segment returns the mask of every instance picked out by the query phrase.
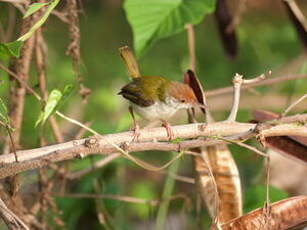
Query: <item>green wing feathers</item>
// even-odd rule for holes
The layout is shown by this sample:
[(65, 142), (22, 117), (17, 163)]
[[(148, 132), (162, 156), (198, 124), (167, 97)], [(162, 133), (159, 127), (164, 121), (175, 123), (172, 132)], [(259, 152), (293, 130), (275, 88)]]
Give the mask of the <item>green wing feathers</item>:
[(144, 77), (136, 78), (131, 82), (124, 86), (119, 93), (121, 95), (125, 98), (134, 103), (140, 106), (146, 107), (156, 103), (154, 102), (158, 100), (165, 101), (166, 95), (166, 89), (169, 85), (171, 83), (167, 80), (161, 77), (155, 76), (146, 76)]

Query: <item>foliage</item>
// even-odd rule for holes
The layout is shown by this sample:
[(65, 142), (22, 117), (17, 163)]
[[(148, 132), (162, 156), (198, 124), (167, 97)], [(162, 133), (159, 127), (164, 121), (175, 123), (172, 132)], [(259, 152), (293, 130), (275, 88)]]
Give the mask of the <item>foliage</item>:
[(45, 123), (49, 117), (53, 115), (56, 111), (58, 109), (64, 104), (67, 99), (71, 94), (73, 90), (73, 86), (72, 85), (68, 85), (64, 87), (63, 94), (60, 90), (56, 89), (52, 90), (49, 96), (48, 97), (46, 104), (43, 110), (40, 114), (35, 126), (37, 126), (40, 124), (45, 124)]
[(23, 44), (23, 42), (33, 35), (34, 32), (43, 25), (54, 8), (56, 7), (60, 0), (54, 0), (49, 3), (34, 3), (30, 5), (27, 11), (24, 16), (24, 18), (26, 18), (39, 10), (43, 7), (47, 5), (49, 5), (47, 9), (44, 13), (42, 17), (31, 27), (29, 31), (17, 39), (16, 41), (7, 43), (0, 43), (0, 57), (2, 58), (6, 58), (11, 56), (16, 57), (18, 58), (20, 54), (20, 50)]
[[(230, 85), (233, 74), (239, 72), (248, 77), (270, 70), (278, 76), (283, 66), (290, 68), (289, 72), (293, 73), (306, 72), (297, 58), (301, 51), (291, 24), (276, 11), (273, 17), (271, 10), (258, 12), (247, 12), (237, 30), (240, 40), (240, 54), (236, 60), (230, 61), (224, 56), (212, 16), (204, 17), (214, 11), (214, 1), (162, 0), (126, 0), (123, 5), (134, 36), (134, 47), (139, 56), (144, 55), (139, 64), (145, 75), (161, 75), (174, 80), (182, 80), (182, 71), (187, 69), (187, 46), (186, 35), (183, 31), (186, 24), (191, 23), (195, 25), (197, 62), (197, 71), (206, 90)], [(48, 21), (44, 28), (44, 35), (48, 49), (47, 64), (48, 82), (47, 86), (50, 93), (39, 122), (43, 124), (60, 108), (66, 113), (85, 121), (93, 121), (92, 125), (99, 133), (110, 133), (128, 130), (131, 125), (131, 119), (127, 110), (127, 104), (116, 93), (129, 79), (117, 53), (117, 48), (131, 42), (131, 32), (124, 14), (120, 7), (109, 3), (96, 1), (84, 3), (85, 16), (81, 16), (80, 21), (81, 32), (82, 74), (85, 80), (84, 84), (94, 91), (86, 105), (82, 104), (78, 95), (72, 95), (63, 107), (70, 89), (59, 90), (74, 80), (70, 59), (64, 54), (67, 46), (67, 27), (54, 17), (49, 17), (52, 3), (55, 8), (56, 0), (43, 5), (31, 5), (24, 17), (38, 13), (38, 8), (46, 10), (43, 15), (22, 40), (33, 35), (37, 28), (43, 25), (48, 17)], [(123, 158), (77, 180), (68, 182), (66, 193), (94, 193), (92, 183), (95, 178), (103, 182), (102, 194), (129, 195), (146, 199), (159, 199), (165, 188), (162, 182), (166, 174), (150, 173), (129, 163)], [(231, 148), (239, 165), (244, 187), (245, 212), (262, 206), (265, 200), (265, 191), (263, 186), (256, 186), (253, 182), (258, 175), (262, 162), (260, 158), (242, 148), (236, 146)], [(96, 229), (101, 229), (97, 220), (95, 202), (87, 199), (65, 198), (57, 198), (57, 203), (63, 213), (62, 217), (68, 229), (81, 229), (80, 221)], [(128, 204), (114, 200), (102, 200), (115, 220), (121, 219), (123, 229), (136, 229), (141, 222), (150, 223), (155, 219), (158, 208), (140, 204)], [(248, 105), (244, 104), (239, 113), (239, 121), (248, 121), (252, 119), (250, 112), (252, 107), (282, 111), (284, 103), (290, 92), (289, 83), (274, 86), (257, 88), (257, 95), (273, 95), (274, 100), (282, 100), (277, 107), (275, 101)], [(38, 147), (39, 133), (34, 129), (33, 125), (40, 110), (40, 103), (30, 96), (26, 96), (25, 115), (22, 130), (22, 148), (26, 149)], [(202, 228), (204, 223), (197, 226), (198, 212), (195, 203), (195, 190), (193, 185), (176, 181), (176, 186), (172, 193), (183, 192), (193, 199), (193, 205), (185, 215), (189, 229)], [(0, 44), (0, 57), (19, 56), (21, 41)], [(155, 151), (151, 153), (137, 153), (143, 160), (159, 165), (163, 164), (167, 154)], [(212, 105), (216, 121), (224, 118), (228, 107), (229, 95), (223, 100), (219, 100), (217, 104)], [(69, 170), (79, 170), (91, 168), (93, 163), (88, 158), (69, 163)], [(193, 177), (192, 165), (187, 155), (180, 165), (179, 175)], [(58, 121), (67, 139), (71, 139), (76, 130), (63, 121)], [(288, 196), (284, 191), (270, 187), (271, 202)], [(5, 101), (8, 90), (8, 81), (3, 72), (0, 73), (5, 82), (0, 89), (0, 95)], [(296, 86), (293, 98), (307, 91), (307, 85), (303, 81)], [(181, 206), (175, 202), (168, 210), (168, 214), (179, 217), (177, 211)], [(32, 71), (29, 84), (34, 88), (37, 84), (36, 71)], [(22, 180), (22, 186), (32, 187), (33, 180), (29, 181), (26, 173)], [(54, 143), (51, 130), (46, 127), (46, 138), (49, 143)], [(1, 103), (1, 120), (8, 119), (5, 106)], [(199, 216), (208, 223), (210, 221), (205, 211), (201, 210)], [(0, 14), (0, 20), (3, 25), (8, 24), (6, 14)], [(174, 123), (181, 124), (186, 122), (185, 113)], [(297, 64), (290, 67), (286, 64), (294, 59)], [(118, 171), (126, 166), (126, 171), (122, 175)], [(130, 210), (123, 215), (119, 210)], [(194, 12), (187, 16), (185, 12)], [(157, 7), (152, 7), (155, 1)], [(1, 13), (6, 10), (1, 7)], [(101, 159), (97, 157), (93, 161)]]
[(187, 24), (196, 24), (200, 23), (205, 15), (213, 12), (215, 7), (215, 0), (192, 0), (194, 1), (186, 0), (148, 0), (145, 2), (141, 0), (125, 0), (125, 8), (128, 20), (133, 29), (134, 37), (134, 45), (136, 52), (139, 56), (143, 54), (152, 44), (152, 43), (161, 38), (167, 37), (183, 31)]
[[(61, 0), (53, 0), (49, 5), (48, 7), (41, 18), (31, 27), (29, 31), (17, 39), (17, 41), (24, 41), (26, 40), (33, 35), (34, 32), (43, 25), (52, 11), (57, 5), (60, 1)], [(29, 8), (24, 17), (26, 17), (30, 15), (36, 11), (38, 10), (40, 9), (37, 9), (42, 7), (41, 4), (39, 8), (37, 5), (36, 5), (31, 4)]]
[(23, 43), (20, 41), (13, 41), (15, 42), (5, 43), (0, 43), (0, 57), (1, 59), (5, 59), (11, 56), (18, 57), (19, 57), (20, 54), (20, 50)]
[(39, 10), (43, 7), (49, 4), (50, 3), (34, 3), (32, 4), (31, 4), (24, 15), (23, 19), (24, 18), (25, 18), (33, 14)]

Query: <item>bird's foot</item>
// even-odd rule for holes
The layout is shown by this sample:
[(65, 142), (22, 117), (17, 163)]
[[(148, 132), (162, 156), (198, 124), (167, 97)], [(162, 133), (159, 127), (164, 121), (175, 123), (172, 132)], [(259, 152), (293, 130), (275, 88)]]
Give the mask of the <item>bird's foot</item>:
[(175, 137), (170, 124), (165, 120), (162, 120), (162, 126), (165, 127), (167, 134), (167, 135), (169, 139), (169, 141), (173, 140), (174, 138)]
[(133, 131), (133, 137), (131, 141), (129, 142), (138, 142), (138, 141), (140, 134), (140, 127), (138, 123), (135, 123), (133, 127), (132, 126), (131, 131)]

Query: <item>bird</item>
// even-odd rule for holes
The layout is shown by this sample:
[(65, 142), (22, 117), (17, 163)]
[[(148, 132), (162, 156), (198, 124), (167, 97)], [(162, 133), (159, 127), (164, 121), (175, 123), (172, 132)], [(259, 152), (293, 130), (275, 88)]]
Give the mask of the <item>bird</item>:
[(170, 125), (167, 120), (172, 117), (179, 109), (188, 109), (200, 106), (196, 97), (192, 89), (189, 85), (180, 82), (169, 80), (160, 76), (141, 76), (143, 77), (133, 78), (131, 82), (122, 87), (118, 94), (123, 96), (126, 99), (130, 101), (131, 106), (128, 107), (134, 121), (135, 139), (139, 135), (139, 127), (135, 119), (133, 110), (143, 118), (149, 121), (153, 121), (160, 120), (166, 129), (169, 140), (173, 140), (173, 133)]

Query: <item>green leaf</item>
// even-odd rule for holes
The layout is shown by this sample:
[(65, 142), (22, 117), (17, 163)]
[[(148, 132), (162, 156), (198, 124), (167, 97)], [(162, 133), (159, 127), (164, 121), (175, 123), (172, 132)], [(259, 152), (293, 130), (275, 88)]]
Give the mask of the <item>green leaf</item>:
[(67, 85), (66, 85), (63, 91), (63, 94), (60, 102), (58, 107), (62, 106), (66, 101), (67, 99), (71, 94), (74, 88), (75, 87), (71, 84)]
[(138, 56), (142, 55), (146, 49), (148, 49), (156, 40), (170, 36), (180, 32), (184, 30), (187, 24), (196, 24), (200, 23), (205, 15), (214, 11), (215, 7), (215, 0), (138, 0), (126, 0), (124, 6), (128, 20), (132, 28), (134, 37), (134, 47)]
[(43, 16), (33, 25), (27, 33), (17, 39), (17, 41), (24, 41), (31, 37), (34, 32), (40, 27), (42, 26), (47, 19), (50, 14), (55, 7), (56, 7), (60, 0), (53, 0), (49, 5)]
[(67, 99), (71, 94), (74, 88), (73, 85), (69, 84), (70, 85), (66, 85), (63, 91), (63, 94), (60, 90), (56, 89), (52, 90), (48, 97), (48, 99), (45, 106), (43, 111), (40, 114), (38, 119), (35, 124), (35, 128), (36, 127), (40, 124), (42, 124), (42, 125), (47, 121), (49, 117), (53, 115), (56, 111), (58, 109), (64, 104)]
[(31, 15), (36, 12), (43, 7), (49, 4), (50, 3), (34, 3), (30, 5), (26, 13), (25, 13), (23, 18), (25, 18)]
[(8, 110), (3, 100), (0, 97), (0, 118), (5, 124), (9, 124)]
[(44, 124), (47, 120), (56, 110), (60, 101), (62, 98), (62, 94), (59, 90), (55, 89), (54, 90), (53, 89), (48, 97), (48, 99), (46, 105), (44, 109), (44, 113), (42, 121), (42, 124)]
[(15, 42), (5, 43), (0, 43), (0, 56), (3, 57), (8, 57), (13, 56), (18, 58), (20, 55), (20, 50), (22, 46), (23, 42), (21, 41), (13, 41)]

